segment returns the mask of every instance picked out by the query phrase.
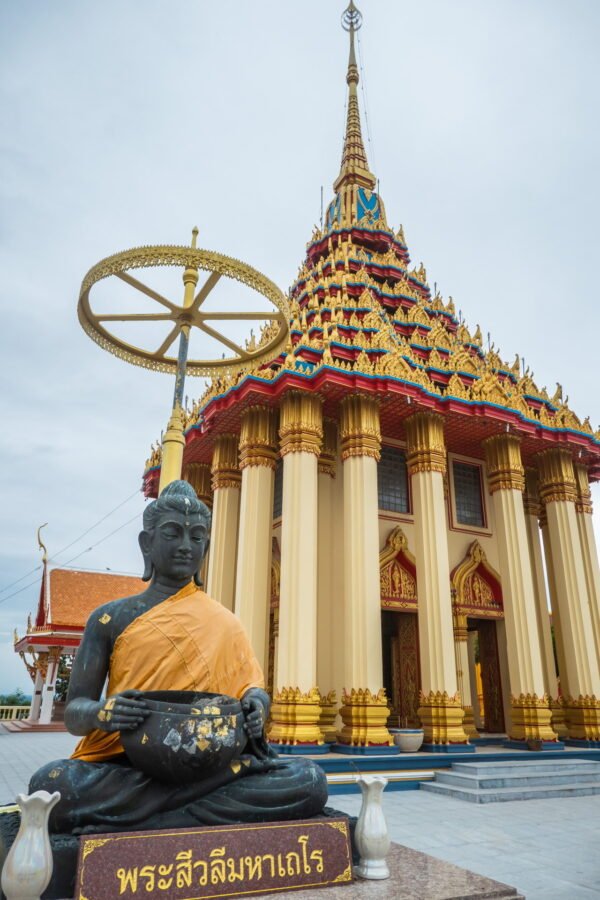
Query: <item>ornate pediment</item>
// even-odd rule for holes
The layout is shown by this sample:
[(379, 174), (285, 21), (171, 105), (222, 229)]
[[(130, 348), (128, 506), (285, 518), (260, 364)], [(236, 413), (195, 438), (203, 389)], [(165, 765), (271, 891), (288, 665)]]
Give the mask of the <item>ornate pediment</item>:
[(451, 582), (453, 590), (453, 603), (456, 613), (470, 617), (499, 618), (504, 617), (500, 576), (488, 562), (484, 551), (479, 541), (474, 541), (470, 546), (463, 560), (453, 571), (451, 577)]
[(406, 536), (401, 528), (397, 525), (388, 536), (385, 546), (380, 553), (380, 592), (382, 608), (410, 611), (417, 611), (417, 593), (415, 559), (413, 555), (408, 549)]

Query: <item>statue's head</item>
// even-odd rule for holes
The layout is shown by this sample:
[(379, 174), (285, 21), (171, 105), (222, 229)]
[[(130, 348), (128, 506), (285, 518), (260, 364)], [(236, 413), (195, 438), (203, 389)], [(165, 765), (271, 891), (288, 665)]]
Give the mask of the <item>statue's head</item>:
[(183, 585), (193, 577), (196, 583), (200, 585), (199, 570), (208, 548), (211, 519), (211, 514), (207, 506), (199, 499), (190, 484), (184, 481), (173, 481), (162, 491), (158, 499), (147, 506), (143, 515), (143, 530), (138, 537), (144, 560), (143, 580), (148, 581), (155, 575), (160, 576)]

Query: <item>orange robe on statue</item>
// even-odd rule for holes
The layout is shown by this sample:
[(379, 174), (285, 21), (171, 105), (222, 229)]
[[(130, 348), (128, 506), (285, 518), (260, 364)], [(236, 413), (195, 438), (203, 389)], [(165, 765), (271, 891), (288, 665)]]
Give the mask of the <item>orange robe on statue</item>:
[[(129, 689), (144, 691), (164, 690), (210, 692), (228, 695), (240, 699), (250, 687), (264, 687), (263, 674), (239, 618), (191, 583), (134, 620), (117, 638), (110, 661), (107, 697)], [(71, 758), (92, 762), (105, 761), (123, 752), (119, 732), (109, 733), (94, 729), (80, 741)]]

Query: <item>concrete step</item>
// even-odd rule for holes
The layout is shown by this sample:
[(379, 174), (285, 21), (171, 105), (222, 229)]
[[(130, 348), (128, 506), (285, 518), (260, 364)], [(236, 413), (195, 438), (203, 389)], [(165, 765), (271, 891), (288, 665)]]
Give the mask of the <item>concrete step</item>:
[(4, 720), (1, 724), (6, 732), (11, 733), (35, 733), (40, 732), (47, 733), (66, 732), (67, 730), (63, 722), (58, 722), (47, 724), (31, 723), (26, 720)]
[(516, 771), (510, 775), (479, 775), (474, 775), (452, 771), (437, 771), (436, 776), (436, 782), (459, 787), (464, 787), (477, 790), (510, 787), (520, 788), (532, 786), (547, 786), (551, 787), (566, 784), (580, 784), (600, 782), (600, 767), (579, 767), (565, 766), (563, 771), (548, 773), (538, 773)]
[(533, 774), (548, 774), (564, 772), (565, 767), (576, 768), (596, 767), (600, 779), (600, 762), (583, 759), (567, 759), (563, 758), (553, 760), (519, 760), (500, 762), (468, 762), (452, 764), (452, 772), (480, 777), (494, 777), (528, 773)]
[(429, 792), (477, 803), (501, 802), (521, 800), (600, 795), (600, 781), (586, 784), (566, 784), (554, 787), (550, 786), (539, 786), (524, 788), (495, 788), (480, 790), (464, 787), (453, 787), (447, 784), (443, 784), (437, 781), (422, 782), (419, 789), (429, 791)]

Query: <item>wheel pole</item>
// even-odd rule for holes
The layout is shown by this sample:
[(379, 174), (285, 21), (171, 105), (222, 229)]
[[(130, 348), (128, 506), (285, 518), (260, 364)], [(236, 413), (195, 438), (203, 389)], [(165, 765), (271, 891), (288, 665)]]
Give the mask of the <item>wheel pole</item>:
[[(182, 478), (183, 456), (185, 445), (183, 400), (189, 345), (190, 323), (183, 320), (179, 340), (178, 358), (171, 415), (165, 432), (162, 439), (162, 452), (161, 471), (159, 485), (159, 495), (169, 483)], [(184, 271), (183, 277), (184, 291), (183, 309), (188, 309), (193, 305), (196, 286), (198, 282), (198, 270), (189, 265)], [(196, 226), (192, 232), (191, 248), (196, 249), (198, 233)]]

